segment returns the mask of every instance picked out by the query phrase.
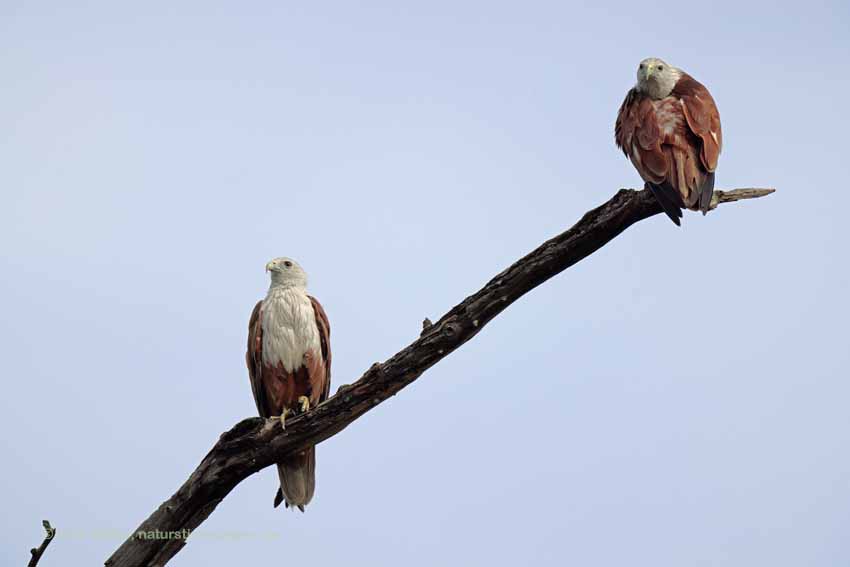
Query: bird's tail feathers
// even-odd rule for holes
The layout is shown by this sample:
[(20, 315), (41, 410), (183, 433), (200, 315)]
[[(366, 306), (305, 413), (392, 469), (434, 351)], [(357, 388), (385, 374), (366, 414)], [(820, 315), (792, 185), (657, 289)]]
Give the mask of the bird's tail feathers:
[(682, 209), (683, 205), (681, 196), (669, 183), (657, 184), (646, 182), (646, 186), (652, 193), (661, 206), (663, 210), (667, 215), (677, 226), (681, 226), (680, 220), (683, 216)]
[(715, 182), (715, 172), (709, 172), (706, 177), (700, 190), (699, 207), (704, 216), (709, 210), (711, 203)]
[(281, 484), (274, 501), (274, 507), (278, 507), (284, 501), (287, 508), (291, 506), (296, 507), (303, 512), (305, 507), (312, 499), (315, 488), (315, 446), (281, 461), (277, 466)]

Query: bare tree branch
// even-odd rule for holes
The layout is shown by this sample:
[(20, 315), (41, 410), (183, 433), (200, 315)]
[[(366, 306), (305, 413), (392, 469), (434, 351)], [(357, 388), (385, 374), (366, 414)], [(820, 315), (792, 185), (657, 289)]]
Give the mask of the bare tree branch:
[(46, 537), (38, 548), (34, 548), (30, 549), (31, 557), (28, 563), (28, 567), (36, 567), (41, 558), (48, 546), (55, 536), (56, 531), (47, 520), (43, 520), (42, 524), (46, 532)]
[[(148, 517), (106, 562), (107, 567), (162, 566), (183, 548), (191, 531), (201, 524), (238, 483), (289, 454), (320, 442), (338, 433), (359, 417), (415, 380), (425, 371), (473, 337), (491, 320), (524, 294), (596, 251), (633, 224), (661, 212), (661, 208), (649, 192), (624, 189), (603, 205), (586, 213), (572, 228), (548, 241), (497, 275), (481, 289), (461, 302), (433, 324), (426, 318), (419, 338), (385, 362), (375, 364), (355, 383), (341, 387), (334, 396), (307, 413), (290, 420), (284, 432), (277, 419), (244, 419), (223, 435), (177, 492)], [(768, 195), (773, 189), (743, 189), (728, 192), (716, 191), (712, 205)]]

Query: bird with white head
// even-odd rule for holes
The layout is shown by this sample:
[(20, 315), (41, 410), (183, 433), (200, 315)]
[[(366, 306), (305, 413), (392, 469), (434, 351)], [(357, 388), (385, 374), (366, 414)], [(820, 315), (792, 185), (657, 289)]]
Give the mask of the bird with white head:
[(284, 287), (291, 286), (306, 289), (307, 285), (307, 274), (299, 264), (290, 258), (284, 257), (280, 257), (269, 261), (266, 265), (266, 271), (271, 274), (271, 287)]
[(657, 58), (647, 58), (640, 62), (637, 73), (637, 88), (655, 100), (660, 100), (669, 96), (682, 74), (680, 70)]
[(688, 74), (658, 58), (647, 58), (640, 62), (637, 71), (637, 83), (627, 94), (618, 114), (615, 126), (615, 141), (632, 163), (664, 211), (675, 224), (679, 225), (683, 207), (705, 213), (709, 210), (713, 193), (717, 163), (722, 146), (722, 134), (719, 114), (713, 98), (705, 87)]
[[(246, 358), (253, 395), (261, 418), (277, 417), (285, 428), (287, 415), (306, 411), (324, 401), (329, 395), (331, 354), (329, 338), (330, 328), (327, 316), (318, 300), (307, 294), (307, 274), (299, 264), (290, 258), (280, 256), (265, 264), (271, 280), (267, 296), (257, 303), (250, 318), (248, 344)], [(278, 463), (280, 487), (274, 502), (275, 508), (283, 501), (302, 510), (312, 498), (315, 487), (315, 446), (309, 448)]]

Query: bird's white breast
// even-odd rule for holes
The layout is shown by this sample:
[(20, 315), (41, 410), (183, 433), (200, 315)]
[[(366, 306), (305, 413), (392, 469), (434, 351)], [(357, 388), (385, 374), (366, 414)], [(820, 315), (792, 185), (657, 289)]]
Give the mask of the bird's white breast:
[(276, 366), (282, 361), (284, 369), (290, 372), (303, 365), (304, 355), (308, 352), (320, 352), (320, 340), (313, 307), (309, 298), (303, 289), (292, 287), (270, 289), (262, 305), (262, 323), (263, 335), (262, 356), (264, 365)]

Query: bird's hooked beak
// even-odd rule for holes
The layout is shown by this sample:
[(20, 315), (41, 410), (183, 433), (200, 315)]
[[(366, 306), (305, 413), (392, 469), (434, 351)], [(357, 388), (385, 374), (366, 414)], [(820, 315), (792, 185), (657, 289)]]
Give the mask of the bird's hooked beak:
[(267, 273), (271, 271), (274, 266), (274, 265), (273, 261), (271, 261), (267, 263), (265, 267), (265, 272)]
[(653, 69), (652, 65), (647, 65), (644, 71), (645, 79), (647, 81), (651, 79)]

